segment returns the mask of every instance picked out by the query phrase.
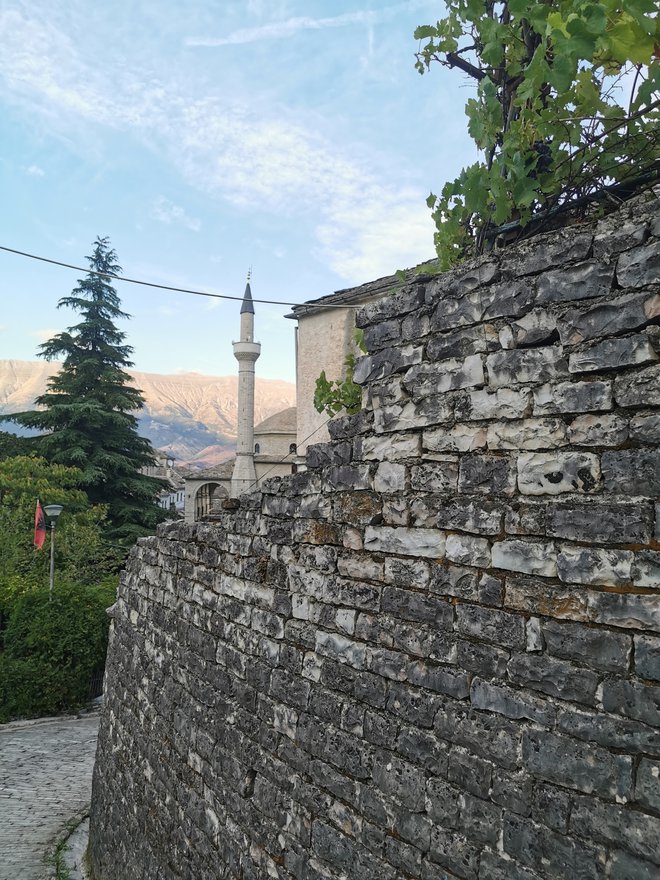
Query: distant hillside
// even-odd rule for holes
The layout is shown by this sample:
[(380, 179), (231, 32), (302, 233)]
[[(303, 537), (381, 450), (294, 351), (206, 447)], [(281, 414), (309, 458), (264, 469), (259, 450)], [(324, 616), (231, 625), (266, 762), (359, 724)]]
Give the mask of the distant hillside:
[[(188, 372), (166, 375), (130, 371), (145, 400), (145, 408), (139, 415), (141, 434), (149, 439), (156, 448), (170, 451), (180, 464), (203, 467), (222, 462), (232, 454), (235, 446), (237, 415), (237, 376), (215, 377)], [(0, 360), (0, 414), (34, 409), (34, 399), (45, 391), (48, 378), (58, 368), (55, 364), (39, 361)], [(295, 387), (292, 383), (257, 378), (255, 389), (255, 424), (279, 411), (295, 404)]]

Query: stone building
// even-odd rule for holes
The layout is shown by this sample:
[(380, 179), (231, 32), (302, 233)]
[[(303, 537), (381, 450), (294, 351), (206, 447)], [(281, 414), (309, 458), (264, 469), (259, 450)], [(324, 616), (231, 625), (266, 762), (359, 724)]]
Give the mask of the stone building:
[[(296, 407), (290, 407), (262, 421), (253, 429), (253, 460), (255, 472), (255, 480), (251, 488), (259, 486), (264, 479), (277, 476), (284, 476), (295, 471), (296, 443)], [(185, 521), (190, 523), (198, 521), (218, 510), (223, 499), (231, 497), (232, 478), (235, 468), (235, 457), (226, 462), (189, 473), (185, 478)]]
[[(354, 344), (355, 315), (359, 308), (370, 303), (374, 303), (400, 290), (405, 282), (399, 275), (391, 275), (357, 287), (341, 290), (329, 295), (295, 306), (288, 317), (297, 321), (296, 335), (297, 450), (299, 463), (304, 462), (305, 452), (308, 445), (328, 441), (327, 415), (317, 412), (313, 403), (316, 383), (319, 376), (323, 370), (329, 380), (344, 378), (345, 370), (345, 358), (350, 351), (359, 354)], [(412, 276), (412, 269), (405, 276)]]

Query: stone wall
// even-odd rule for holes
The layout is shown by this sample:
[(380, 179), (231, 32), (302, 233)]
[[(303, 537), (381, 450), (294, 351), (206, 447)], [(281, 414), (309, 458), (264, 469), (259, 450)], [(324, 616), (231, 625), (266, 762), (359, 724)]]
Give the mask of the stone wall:
[(370, 354), (357, 363), (366, 406), (360, 414), (331, 422), (332, 441), (308, 449), (308, 471), (271, 482), (211, 523), (169, 526), (134, 549), (116, 602), (93, 800), (90, 855), (98, 880), (213, 880), (220, 878), (490, 880), (653, 880), (660, 870), (660, 370), (658, 355), (660, 231), (656, 200), (645, 195), (599, 223), (547, 234), (439, 277), (425, 277), (358, 315)]

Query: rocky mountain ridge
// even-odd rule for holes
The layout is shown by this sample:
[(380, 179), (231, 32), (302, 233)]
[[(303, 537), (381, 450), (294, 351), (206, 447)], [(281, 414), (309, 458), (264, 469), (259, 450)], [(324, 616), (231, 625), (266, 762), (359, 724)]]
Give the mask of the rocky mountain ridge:
[[(166, 450), (182, 465), (203, 467), (222, 462), (233, 454), (236, 439), (238, 381), (236, 376), (215, 377), (191, 372), (184, 372), (168, 375), (135, 371), (128, 371), (145, 398), (145, 409), (138, 415), (141, 433), (150, 439), (155, 448)], [(58, 368), (57, 364), (39, 361), (0, 360), (0, 414), (18, 412), (33, 409), (35, 399), (46, 390), (48, 379)], [(295, 385), (289, 382), (257, 378), (255, 385), (255, 424), (278, 412), (295, 404)]]

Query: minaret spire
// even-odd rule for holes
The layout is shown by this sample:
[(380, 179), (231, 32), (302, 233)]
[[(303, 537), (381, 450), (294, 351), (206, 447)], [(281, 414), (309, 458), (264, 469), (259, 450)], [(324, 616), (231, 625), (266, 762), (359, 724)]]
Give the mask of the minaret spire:
[(261, 345), (254, 341), (254, 308), (250, 284), (252, 270), (250, 268), (240, 312), (240, 340), (233, 343), (233, 351), (239, 365), (237, 437), (236, 460), (232, 476), (231, 489), (231, 497), (236, 497), (256, 486), (256, 475), (254, 463), (254, 406), (255, 364), (260, 355)]

